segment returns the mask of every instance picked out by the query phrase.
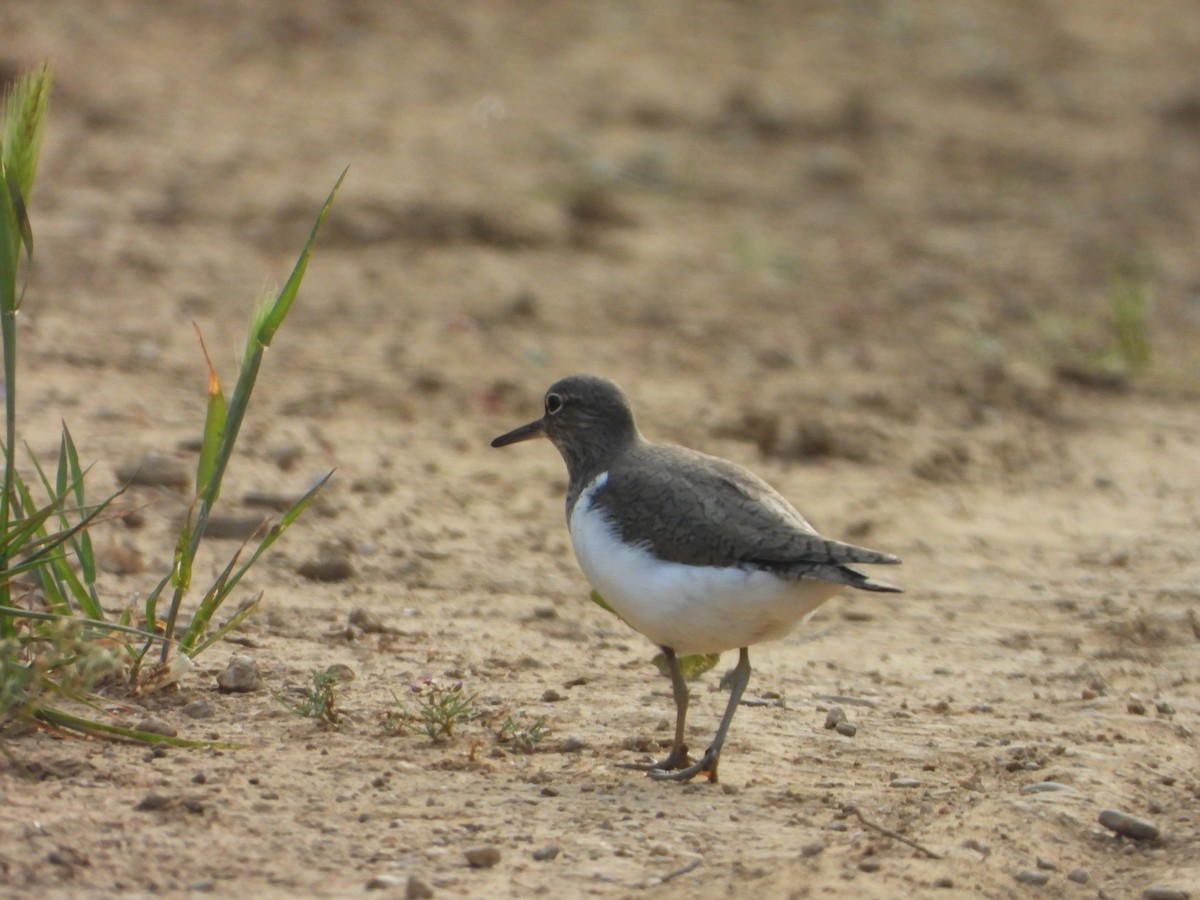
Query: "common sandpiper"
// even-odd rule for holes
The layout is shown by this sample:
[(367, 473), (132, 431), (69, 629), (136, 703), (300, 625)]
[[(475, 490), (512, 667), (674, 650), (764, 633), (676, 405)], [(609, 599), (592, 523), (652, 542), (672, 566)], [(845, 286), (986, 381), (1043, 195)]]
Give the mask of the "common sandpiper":
[[(687, 780), (704, 773), (714, 783), (725, 738), (750, 676), (749, 645), (782, 637), (843, 586), (867, 591), (898, 592), (898, 588), (855, 570), (853, 564), (898, 564), (897, 556), (822, 537), (782, 495), (747, 469), (726, 460), (678, 446), (649, 442), (639, 433), (627, 396), (611, 380), (583, 374), (566, 377), (547, 389), (542, 416), (491, 441), (494, 448), (546, 436), (563, 456), (568, 472), (566, 515), (574, 552), (587, 579), (614, 612), (664, 651), (677, 712), (672, 748), (665, 759), (643, 767), (655, 779)], [(718, 653), (732, 648), (740, 651), (737, 666), (725, 676), (731, 695), (714, 739), (699, 760), (691, 761), (683, 736), (690, 694), (678, 659), (685, 655)]]

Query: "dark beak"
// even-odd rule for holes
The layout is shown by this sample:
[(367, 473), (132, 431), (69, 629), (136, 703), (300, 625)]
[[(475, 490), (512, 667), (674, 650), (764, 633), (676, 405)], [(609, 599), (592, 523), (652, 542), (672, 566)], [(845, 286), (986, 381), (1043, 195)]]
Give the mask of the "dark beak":
[(491, 443), (492, 447), (497, 448), (543, 436), (545, 436), (544, 424), (543, 419), (537, 419), (525, 425), (521, 426), (494, 439)]

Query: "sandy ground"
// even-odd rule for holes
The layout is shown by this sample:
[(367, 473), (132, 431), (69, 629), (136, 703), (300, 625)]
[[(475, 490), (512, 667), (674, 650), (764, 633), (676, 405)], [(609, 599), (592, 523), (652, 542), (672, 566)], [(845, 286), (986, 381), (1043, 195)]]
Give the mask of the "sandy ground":
[[(224, 496), (236, 514), (247, 491), (292, 492), (335, 467), (324, 498), (244, 583), (264, 604), (236, 638), (206, 651), (178, 688), (139, 700), (111, 687), (104, 699), (117, 723), (157, 717), (186, 736), (247, 744), (242, 750), (168, 750), (36, 733), (9, 741), (0, 784), (0, 896), (351, 896), (368, 891), (414, 896), (1136, 896), (1152, 885), (1200, 894), (1200, 550), (1200, 267), (1200, 20), (1190, 2), (1063, 2), (445, 3), (52, 0), (0, 7), (0, 63), (6, 70), (51, 56), (59, 72), (32, 215), (38, 260), (24, 308), (18, 394), (21, 436), (49, 458), (65, 418), (102, 493), (120, 466), (153, 451), (188, 465), (203, 415), (204, 369), (191, 321), (230, 382), (251, 306), (264, 280), (283, 279), (337, 173), (351, 165), (294, 312), (271, 349)], [(840, 595), (786, 641), (753, 648), (754, 675), (721, 763), (722, 784), (661, 785), (611, 764), (642, 760), (670, 740), (671, 697), (649, 644), (591, 603), (570, 553), (561, 508), (566, 472), (548, 443), (491, 451), (489, 438), (536, 415), (549, 382), (578, 370), (607, 374), (627, 387), (647, 435), (724, 455), (760, 471), (828, 534), (898, 553), (903, 596)], [(117, 610), (166, 571), (182, 495), (139, 488), (126, 499), (147, 506), (138, 526), (98, 530), (106, 604)], [(475, 714), (449, 742), (384, 728), (393, 700), (426, 677), (473, 694)], [(1149, 293), (1150, 365), (1128, 378), (1095, 379), (1096, 360), (1116, 345), (1109, 298), (1127, 282)], [(316, 667), (348, 666), (336, 730), (287, 712)], [(724, 706), (717, 669), (695, 683), (690, 739), (702, 748)], [(265, 688), (248, 694), (219, 694), (215, 678), (236, 654), (254, 657)], [(331, 547), (348, 556), (354, 575), (334, 584), (304, 578), (301, 567)], [(1154, 822), (1159, 840), (1119, 838), (1097, 822), (1106, 807)], [(496, 738), (505, 717), (528, 729), (543, 716), (550, 732), (526, 754)], [(237, 544), (215, 540), (198, 568), (215, 574)], [(822, 727), (834, 704), (858, 727), (852, 738)], [(348, 626), (352, 611), (374, 615), (382, 632)], [(491, 867), (470, 867), (466, 851), (492, 847)], [(866, 822), (897, 831), (941, 858), (894, 840)]]

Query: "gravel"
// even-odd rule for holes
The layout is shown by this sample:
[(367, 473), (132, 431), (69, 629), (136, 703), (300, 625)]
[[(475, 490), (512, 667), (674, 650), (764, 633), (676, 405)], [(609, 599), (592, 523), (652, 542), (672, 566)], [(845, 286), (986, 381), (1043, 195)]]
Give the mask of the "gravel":
[(1122, 811), (1110, 808), (1102, 811), (1099, 816), (1099, 821), (1101, 825), (1120, 835), (1136, 840), (1157, 840), (1160, 836), (1160, 830), (1155, 824)]
[(263, 682), (257, 664), (253, 658), (245, 655), (239, 655), (232, 658), (224, 671), (217, 676), (218, 689), (224, 693), (241, 693), (257, 691), (263, 688)]
[(499, 848), (490, 845), (470, 849), (465, 852), (466, 859), (471, 868), (481, 869), (494, 867), (500, 860), (501, 854)]

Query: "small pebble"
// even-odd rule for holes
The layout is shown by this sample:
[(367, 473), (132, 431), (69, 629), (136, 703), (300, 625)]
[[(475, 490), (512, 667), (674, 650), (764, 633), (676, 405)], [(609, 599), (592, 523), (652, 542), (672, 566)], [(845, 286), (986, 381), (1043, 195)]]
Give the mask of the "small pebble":
[(1139, 715), (1145, 715), (1147, 711), (1146, 706), (1139, 700), (1132, 700), (1127, 703), (1127, 711), (1132, 714)]
[(944, 876), (938, 878), (933, 881), (932, 886), (936, 888), (949, 889), (954, 888), (954, 881), (949, 877)]
[(183, 714), (191, 718), (200, 719), (211, 718), (213, 714), (212, 706), (209, 700), (205, 698), (199, 698), (186, 704), (182, 709)]
[(169, 795), (164, 795), (151, 791), (144, 796), (133, 808), (137, 811), (154, 811), (163, 809), (175, 803), (176, 797)]
[(365, 884), (365, 889), (369, 891), (382, 890), (388, 890), (394, 888), (398, 888), (402, 883), (400, 875), (388, 875), (374, 876)]
[(1155, 886), (1144, 889), (1142, 895), (1145, 900), (1189, 900), (1190, 895), (1187, 891), (1168, 887)]
[(217, 676), (218, 689), (224, 693), (236, 693), (251, 692), (259, 690), (263, 687), (262, 679), (256, 662), (250, 656), (241, 655), (232, 657), (226, 669)]
[(99, 565), (105, 572), (116, 575), (124, 575), (139, 574), (146, 570), (145, 556), (136, 547), (129, 543), (118, 544), (113, 542), (99, 559)]
[(355, 608), (349, 614), (348, 623), (366, 633), (384, 633), (387, 629), (380, 616), (369, 610), (362, 608)]
[(556, 859), (560, 851), (559, 845), (551, 844), (544, 847), (534, 850), (532, 854), (533, 859), (540, 862), (549, 861)]
[(144, 732), (171, 737), (175, 737), (178, 733), (177, 729), (168, 723), (153, 717), (148, 717), (138, 722), (134, 727), (134, 730)]
[(1016, 873), (1014, 877), (1017, 881), (1026, 884), (1037, 886), (1041, 886), (1048, 883), (1050, 879), (1050, 875), (1046, 872), (1030, 871), (1027, 870)]
[(273, 462), (282, 470), (290, 470), (304, 455), (305, 451), (303, 445), (291, 443), (273, 445), (267, 448), (266, 453), (267, 458)]
[(405, 894), (406, 900), (428, 900), (434, 896), (434, 891), (427, 883), (415, 875), (410, 875), (406, 882)]
[(184, 493), (192, 486), (193, 468), (177, 458), (163, 456), (153, 453), (148, 453), (139, 459), (125, 463), (117, 468), (116, 473), (118, 480), (127, 484), (154, 487), (164, 487)]
[(861, 860), (858, 865), (859, 869), (864, 872), (877, 872), (881, 867), (881, 862), (877, 856), (872, 855)]
[(1082, 884), (1086, 884), (1090, 879), (1089, 873), (1084, 868), (1075, 868), (1067, 875), (1067, 879), (1073, 883)]
[(341, 552), (327, 552), (322, 552), (300, 564), (296, 570), (301, 576), (314, 581), (329, 582), (340, 582), (353, 577), (355, 571), (349, 556)]
[(809, 858), (817, 855), (824, 851), (827, 846), (825, 842), (820, 840), (816, 840), (804, 845), (800, 849), (800, 854), (802, 858)]
[(1036, 859), (1036, 867), (1040, 870), (1053, 871), (1057, 871), (1058, 867), (1054, 862), (1039, 856)]
[(259, 491), (249, 491), (243, 495), (242, 502), (248, 506), (270, 509), (275, 511), (284, 512), (292, 507), (300, 499), (301, 495), (283, 494)]
[(908, 777), (898, 777), (900, 778), (895, 778), (890, 781), (890, 786), (898, 788), (911, 788), (920, 786), (921, 784), (919, 779)]
[(972, 837), (963, 843), (963, 847), (979, 853), (985, 858), (989, 856), (992, 852), (989, 845)]
[(823, 728), (831, 730), (836, 728), (839, 724), (848, 720), (844, 711), (841, 707), (835, 706), (829, 709), (826, 716)]
[(264, 532), (268, 524), (268, 520), (262, 514), (212, 514), (208, 520), (204, 532), (205, 537), (215, 539), (246, 540)]
[(1157, 840), (1160, 836), (1160, 831), (1155, 824), (1115, 809), (1105, 809), (1100, 813), (1099, 823), (1117, 834), (1137, 840)]
[(1068, 785), (1062, 783), (1051, 781), (1040, 781), (1024, 785), (1020, 788), (1020, 793), (1024, 794), (1028, 794), (1057, 791), (1072, 791), (1074, 789)]
[(565, 699), (563, 695), (555, 689), (549, 688), (544, 691), (541, 699), (545, 702), (557, 702)]
[(53, 850), (47, 855), (47, 861), (55, 865), (61, 866), (65, 868), (90, 865), (90, 861), (87, 857), (70, 847)]
[(501, 859), (501, 854), (499, 849), (494, 846), (485, 846), (467, 850), (465, 854), (468, 864), (473, 868), (490, 868), (496, 865)]
[(370, 495), (384, 495), (391, 494), (395, 489), (395, 484), (393, 480), (385, 475), (377, 473), (373, 473), (355, 479), (351, 484), (350, 488), (352, 492)]
[(187, 890), (195, 892), (210, 892), (215, 889), (216, 883), (214, 879), (208, 878), (191, 882), (187, 886)]
[(857, 732), (857, 725), (847, 721), (837, 722), (835, 730), (841, 735), (849, 737), (854, 737)]
[(1169, 702), (1161, 701), (1155, 703), (1156, 711), (1163, 715), (1174, 715), (1176, 711), (1172, 705)]

